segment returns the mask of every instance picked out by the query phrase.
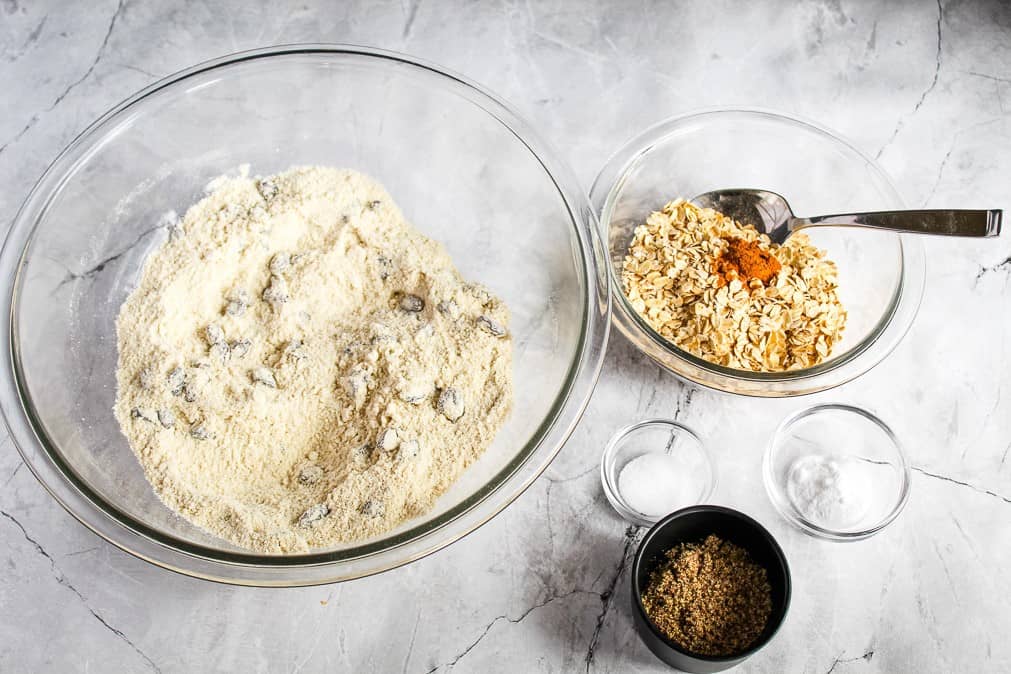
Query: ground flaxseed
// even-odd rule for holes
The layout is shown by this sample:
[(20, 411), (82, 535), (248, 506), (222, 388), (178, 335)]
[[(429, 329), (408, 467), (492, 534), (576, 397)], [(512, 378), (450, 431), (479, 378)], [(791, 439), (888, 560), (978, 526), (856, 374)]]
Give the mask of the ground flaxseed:
[(648, 585), (642, 596), (642, 603), (649, 618), (666, 636), (692, 653), (710, 656), (726, 656), (740, 653), (754, 643), (764, 628), (771, 612), (771, 590), (765, 569), (753, 561), (745, 549), (710, 534), (702, 543), (682, 543), (666, 552), (667, 559), (651, 574)]

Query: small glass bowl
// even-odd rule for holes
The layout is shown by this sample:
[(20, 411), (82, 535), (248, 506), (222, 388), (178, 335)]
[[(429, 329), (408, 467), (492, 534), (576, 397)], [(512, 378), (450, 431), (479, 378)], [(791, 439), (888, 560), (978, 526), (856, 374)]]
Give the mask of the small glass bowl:
[[(675, 421), (660, 419), (650, 419), (628, 426), (617, 431), (606, 446), (601, 461), (601, 478), (603, 490), (608, 500), (621, 517), (631, 523), (641, 526), (651, 526), (667, 515), (682, 508), (702, 503), (709, 499), (716, 486), (716, 470), (708, 450), (697, 434), (689, 428)], [(621, 473), (635, 459), (652, 453), (672, 456), (671, 468), (678, 474), (679, 485), (673, 480), (670, 487), (683, 489), (683, 498), (673, 499), (665, 513), (647, 513), (637, 509), (621, 491)]]
[(595, 179), (590, 195), (608, 251), (607, 261), (612, 288), (612, 319), (616, 327), (642, 352), (666, 369), (691, 382), (724, 392), (761, 397), (786, 397), (812, 393), (838, 386), (869, 371), (890, 353), (908, 331), (920, 305), (925, 279), (925, 261), (922, 244), (916, 237), (889, 232), (827, 227), (807, 232), (813, 244), (824, 250), (837, 265), (839, 297), (848, 314), (845, 332), (828, 360), (815, 366), (783, 372), (756, 372), (713, 364), (667, 341), (638, 314), (622, 291), (621, 269), (636, 227), (668, 201), (680, 196), (689, 199), (713, 190), (731, 188), (763, 188), (785, 196), (796, 214), (843, 213), (903, 208), (903, 202), (883, 169), (871, 158), (834, 133), (811, 122), (765, 110), (728, 108), (693, 112), (663, 121), (629, 141), (610, 159)]
[[(908, 461), (895, 435), (887, 425), (867, 411), (844, 404), (824, 404), (803, 409), (787, 417), (778, 427), (767, 448), (763, 463), (763, 481), (771, 502), (784, 518), (805, 532), (817, 537), (835, 541), (861, 540), (879, 532), (896, 518), (908, 500), (911, 478)], [(833, 521), (831, 511), (819, 510), (811, 492), (803, 489), (813, 469), (831, 464), (834, 474), (830, 478), (838, 488), (837, 499), (849, 501), (852, 507), (848, 520), (836, 513)]]

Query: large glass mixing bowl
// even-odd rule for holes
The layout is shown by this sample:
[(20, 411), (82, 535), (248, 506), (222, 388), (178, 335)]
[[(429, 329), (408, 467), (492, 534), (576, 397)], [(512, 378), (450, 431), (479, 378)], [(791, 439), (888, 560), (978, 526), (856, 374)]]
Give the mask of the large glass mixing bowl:
[(720, 366), (699, 358), (664, 339), (637, 313), (623, 293), (620, 272), (634, 230), (652, 212), (676, 197), (691, 199), (706, 192), (731, 188), (766, 189), (783, 195), (800, 216), (898, 209), (904, 206), (891, 182), (875, 161), (832, 132), (808, 121), (763, 110), (726, 109), (694, 112), (662, 122), (628, 142), (601, 170), (590, 193), (608, 246), (609, 275), (614, 286), (614, 323), (637, 347), (662, 366), (690, 381), (726, 392), (757, 396), (778, 397), (812, 393), (840, 385), (871, 369), (893, 350), (908, 330), (919, 308), (925, 277), (924, 253), (917, 237), (889, 232), (826, 227), (804, 231), (839, 267), (839, 297), (849, 315), (845, 332), (828, 359), (817, 366), (777, 373), (760, 373)]
[[(2, 296), (10, 323), (4, 334), (2, 409), (10, 431), (28, 466), (52, 495), (81, 522), (118, 547), (161, 566), (195, 576), (241, 584), (298, 585), (350, 579), (395, 567), (445, 546), (490, 519), (529, 486), (557, 453), (582, 413), (600, 369), (608, 330), (609, 298), (603, 249), (590, 205), (569, 171), (515, 113), (481, 88), (439, 68), (396, 54), (354, 47), (293, 46), (242, 53), (191, 68), (151, 86), (102, 117), (67, 148), (42, 177), (17, 216), (2, 250)], [(411, 222), (428, 236), (443, 243), (465, 277), (488, 285), (512, 310), (515, 395), (514, 412), (489, 449), (438, 502), (434, 510), (378, 538), (298, 555), (254, 555), (204, 532), (167, 509), (154, 494), (112, 414), (117, 356), (114, 322), (120, 306), (137, 281), (146, 256), (166, 238), (170, 211), (181, 212), (200, 199), (208, 180), (248, 163), (255, 174), (270, 174), (295, 165), (321, 164), (361, 170), (383, 183)]]

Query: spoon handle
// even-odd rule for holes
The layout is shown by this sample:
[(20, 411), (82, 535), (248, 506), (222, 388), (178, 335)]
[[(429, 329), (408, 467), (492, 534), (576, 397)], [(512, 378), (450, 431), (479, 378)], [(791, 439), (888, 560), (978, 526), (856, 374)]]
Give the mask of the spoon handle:
[(997, 237), (1001, 231), (1002, 210), (947, 210), (937, 209), (872, 212), (819, 216), (808, 218), (793, 218), (790, 222), (790, 232), (807, 227), (826, 226), (854, 226), (911, 233), (971, 237)]

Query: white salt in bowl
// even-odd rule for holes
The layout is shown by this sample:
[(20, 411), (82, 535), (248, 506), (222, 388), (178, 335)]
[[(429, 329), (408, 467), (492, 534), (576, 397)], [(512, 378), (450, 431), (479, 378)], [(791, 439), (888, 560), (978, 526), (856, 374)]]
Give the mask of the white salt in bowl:
[[(57, 158), (28, 197), (13, 224), (0, 257), (4, 329), (0, 406), (17, 448), (39, 481), (73, 516), (114, 545), (155, 564), (190, 575), (232, 583), (279, 586), (325, 583), (376, 573), (414, 560), (453, 542), (495, 516), (537, 478), (567, 439), (584, 409), (602, 364), (609, 322), (609, 295), (603, 248), (589, 201), (568, 168), (510, 108), (476, 85), (432, 65), (393, 53), (356, 47), (299, 45), (240, 53), (194, 67), (153, 84), (96, 121)], [(115, 322), (120, 305), (136, 284), (146, 258), (168, 235), (166, 212), (181, 212), (202, 198), (207, 182), (244, 164), (255, 174), (268, 175), (296, 165), (327, 165), (360, 170), (382, 183), (415, 228), (444, 245), (464, 277), (485, 284), (510, 307), (515, 389), (514, 412), (491, 446), (437, 502), (432, 510), (374, 538), (299, 554), (252, 554), (201, 530), (164, 506), (151, 488), (112, 414), (117, 356)]]
[(908, 500), (911, 480), (910, 467), (899, 442), (889, 427), (873, 414), (856, 407), (840, 404), (822, 404), (797, 411), (782, 422), (770, 441), (763, 460), (763, 479), (766, 491), (774, 506), (786, 520), (812, 536), (834, 541), (850, 541), (864, 539), (879, 532), (898, 517)]
[(601, 459), (601, 479), (603, 490), (609, 502), (624, 520), (640, 526), (650, 526), (669, 514), (682, 508), (703, 503), (711, 497), (717, 483), (716, 470), (710, 454), (700, 437), (688, 427), (675, 421), (662, 419), (650, 419), (628, 426), (617, 431), (606, 446)]

